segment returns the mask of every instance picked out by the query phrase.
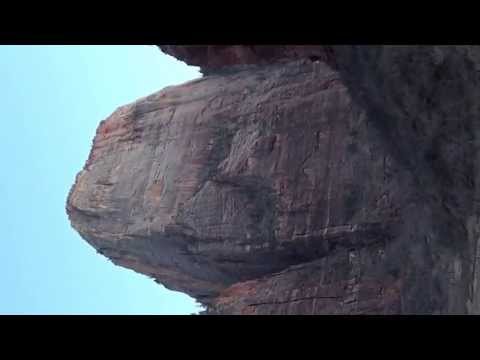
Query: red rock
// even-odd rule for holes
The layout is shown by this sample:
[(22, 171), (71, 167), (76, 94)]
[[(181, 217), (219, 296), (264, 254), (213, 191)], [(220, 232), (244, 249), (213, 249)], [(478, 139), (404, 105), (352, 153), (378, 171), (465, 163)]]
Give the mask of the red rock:
[(116, 263), (152, 277), (169, 288), (187, 293), (206, 305), (209, 314), (318, 314), (479, 313), (477, 252), (480, 225), (478, 219), (478, 147), (478, 76), (476, 72), (480, 51), (475, 47), (273, 46), (160, 46), (162, 50), (192, 65), (200, 66), (208, 76), (176, 87), (170, 87), (119, 109), (100, 124), (87, 165), (78, 175), (66, 205), (73, 227), (93, 246)]
[(308, 59), (312, 61), (321, 61), (332, 64), (333, 56), (331, 47), (315, 45), (295, 46), (272, 46), (266, 45), (260, 46), (256, 45), (250, 46), (220, 46), (216, 45), (210, 46), (181, 46), (163, 45), (159, 46), (162, 51), (190, 65), (201, 67), (202, 73), (208, 73), (212, 71), (227, 70), (233, 66), (254, 64), (259, 65), (271, 64), (275, 62), (288, 61), (302, 59)]

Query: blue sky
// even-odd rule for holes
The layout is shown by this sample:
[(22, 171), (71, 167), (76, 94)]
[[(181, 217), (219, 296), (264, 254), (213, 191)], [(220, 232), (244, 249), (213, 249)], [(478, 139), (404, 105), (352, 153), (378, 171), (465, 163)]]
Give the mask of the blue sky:
[(2, 231), (0, 239), (0, 314), (191, 314), (199, 310), (193, 299), (183, 294), (167, 290), (147, 277), (114, 265), (88, 245), (70, 226), (65, 211), (65, 200), (76, 174), (82, 167), (87, 158), (97, 125), (118, 107), (170, 85), (178, 84), (200, 76), (197, 68), (189, 67), (151, 46), (0, 46), (0, 160), (1, 164), (0, 191), (0, 220)]

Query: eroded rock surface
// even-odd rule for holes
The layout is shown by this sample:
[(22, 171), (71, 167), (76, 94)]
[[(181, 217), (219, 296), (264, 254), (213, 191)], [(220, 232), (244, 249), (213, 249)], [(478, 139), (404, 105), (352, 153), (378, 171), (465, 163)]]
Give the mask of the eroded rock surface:
[(202, 67), (205, 77), (179, 86), (170, 87), (120, 108), (100, 124), (86, 165), (78, 175), (67, 202), (67, 211), (74, 228), (96, 249), (117, 264), (141, 272), (170, 288), (189, 294), (207, 306), (207, 314), (320, 314), (479, 313), (480, 307), (477, 285), (479, 268), (476, 264), (479, 232), (478, 209), (478, 130), (478, 71), (480, 52), (478, 47), (295, 46), (159, 46), (164, 51), (189, 64)]

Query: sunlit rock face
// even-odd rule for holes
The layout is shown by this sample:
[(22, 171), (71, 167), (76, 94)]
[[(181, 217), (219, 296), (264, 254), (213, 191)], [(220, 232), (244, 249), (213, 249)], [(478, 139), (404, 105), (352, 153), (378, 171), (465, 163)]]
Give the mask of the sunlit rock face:
[(185, 292), (206, 305), (208, 314), (294, 314), (477, 313), (480, 309), (477, 289), (478, 195), (478, 84), (477, 67), (480, 50), (476, 47), (309, 46), (159, 46), (163, 51), (191, 65), (200, 66), (205, 76), (186, 84), (170, 87), (120, 108), (99, 125), (88, 162), (78, 175), (67, 200), (67, 211), (73, 226), (92, 246), (115, 263), (147, 275), (171, 289)]

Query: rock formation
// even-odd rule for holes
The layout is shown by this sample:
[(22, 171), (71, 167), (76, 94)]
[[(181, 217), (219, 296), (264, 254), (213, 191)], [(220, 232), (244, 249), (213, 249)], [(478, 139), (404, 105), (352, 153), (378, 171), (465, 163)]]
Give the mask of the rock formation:
[(200, 66), (204, 77), (181, 85), (167, 88), (116, 110), (110, 117), (100, 123), (88, 161), (76, 180), (67, 200), (67, 211), (73, 227), (96, 249), (117, 264), (147, 275), (170, 289), (185, 292), (206, 306), (206, 314), (453, 314), (480, 313), (478, 249), (480, 232), (479, 209), (479, 87), (480, 47), (449, 46), (160, 46), (161, 50), (191, 65)]

